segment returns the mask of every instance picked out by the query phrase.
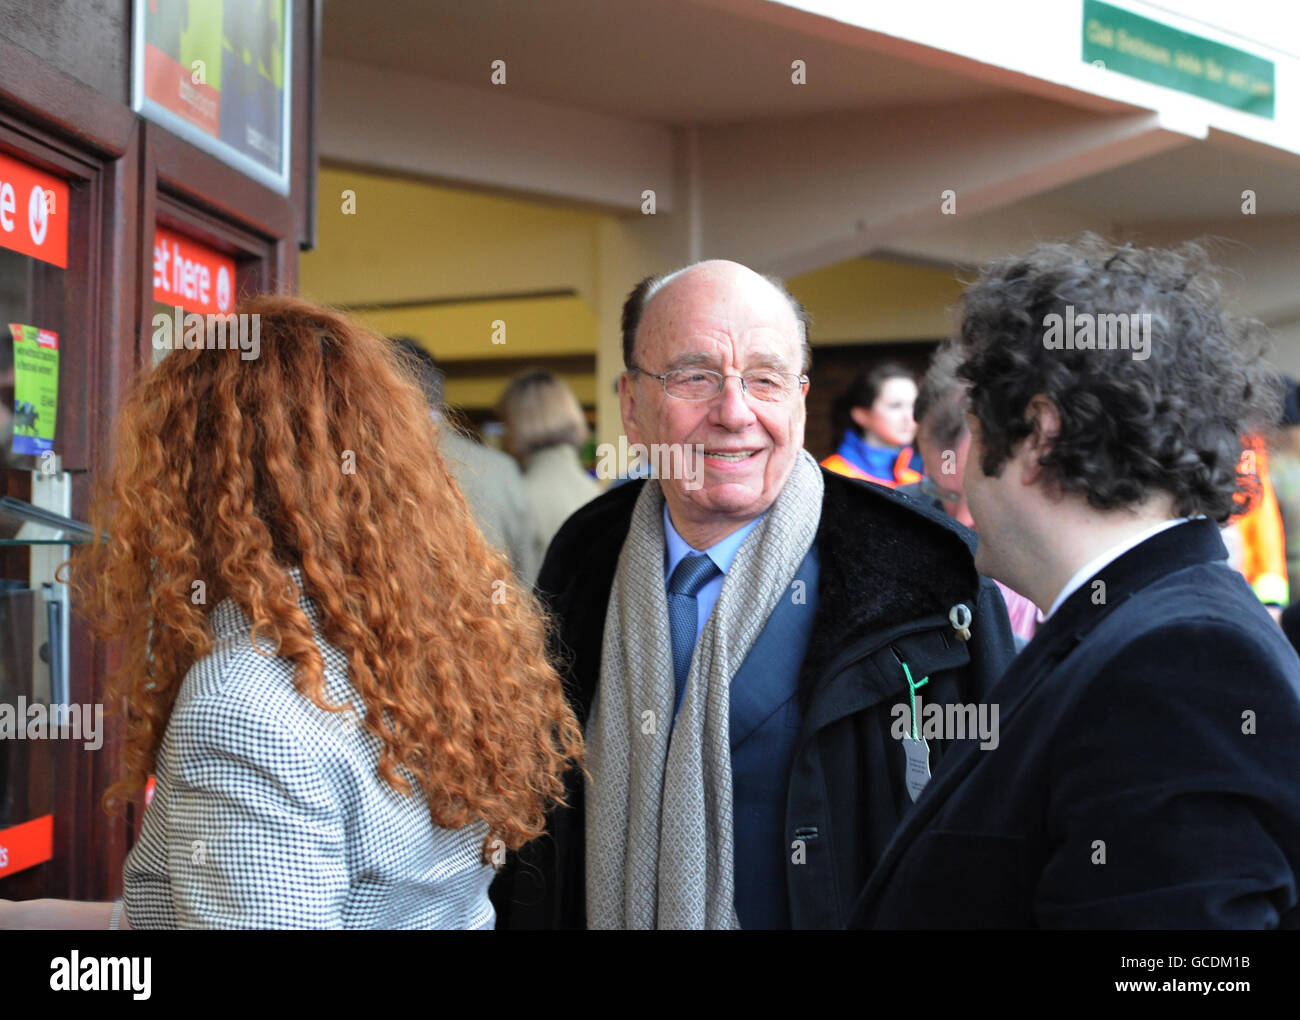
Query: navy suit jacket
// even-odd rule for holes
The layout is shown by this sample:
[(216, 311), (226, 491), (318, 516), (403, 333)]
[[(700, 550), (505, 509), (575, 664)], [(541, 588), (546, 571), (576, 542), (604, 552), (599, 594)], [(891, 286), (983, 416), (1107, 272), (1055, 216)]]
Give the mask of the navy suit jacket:
[(999, 746), (982, 751), (977, 741), (956, 742), (895, 834), (857, 903), (849, 927), (907, 928), (1048, 927), (1175, 929), (1300, 927), (1296, 877), (1300, 869), (1300, 660), (1239, 575), (1226, 567), (1226, 549), (1214, 524), (1203, 519), (1168, 528), (1121, 556), (1070, 596), (1041, 628), (987, 697), (999, 707)]

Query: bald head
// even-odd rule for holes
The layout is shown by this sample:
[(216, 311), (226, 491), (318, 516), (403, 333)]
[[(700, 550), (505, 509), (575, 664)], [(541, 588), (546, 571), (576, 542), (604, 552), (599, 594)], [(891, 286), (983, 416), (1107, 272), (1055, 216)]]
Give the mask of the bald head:
[(665, 304), (680, 307), (679, 302), (687, 302), (689, 307), (716, 305), (720, 310), (741, 303), (775, 317), (783, 317), (783, 309), (797, 334), (799, 370), (806, 373), (811, 365), (811, 350), (808, 341), (809, 316), (804, 308), (789, 292), (779, 278), (761, 275), (741, 264), (725, 260), (706, 260), (666, 273), (645, 278), (632, 290), (623, 307), (622, 318), (623, 357), (626, 367), (639, 366), (637, 338), (642, 326), (651, 315), (652, 306), (661, 310)]
[[(675, 529), (694, 549), (706, 549), (766, 511), (784, 487), (803, 448), (807, 381), (801, 370), (807, 354), (799, 308), (780, 285), (734, 262), (710, 261), (697, 264), (658, 280), (643, 281), (625, 308), (625, 336), (629, 369), (620, 379), (620, 402), (625, 432), (633, 444), (679, 451), (683, 465), (691, 458), (703, 469), (696, 477), (670, 469), (657, 476)], [(721, 385), (711, 396), (679, 392), (682, 382), (711, 387), (707, 372)], [(779, 375), (790, 388), (775, 396), (770, 384)], [(670, 392), (670, 377), (679, 391)]]

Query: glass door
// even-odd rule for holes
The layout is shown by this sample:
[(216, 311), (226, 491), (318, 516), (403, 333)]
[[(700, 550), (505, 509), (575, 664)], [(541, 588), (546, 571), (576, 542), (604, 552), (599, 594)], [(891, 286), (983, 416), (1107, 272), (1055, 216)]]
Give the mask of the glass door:
[(81, 531), (69, 520), (70, 489), (60, 456), (67, 422), (61, 422), (60, 361), (68, 355), (65, 317), (71, 192), (66, 182), (0, 152), (0, 898), (18, 892), (17, 876), (52, 858), (56, 791), (67, 787), (66, 757), (57, 750), (57, 740), (69, 736), (68, 601), (65, 588), (54, 580), (54, 573)]

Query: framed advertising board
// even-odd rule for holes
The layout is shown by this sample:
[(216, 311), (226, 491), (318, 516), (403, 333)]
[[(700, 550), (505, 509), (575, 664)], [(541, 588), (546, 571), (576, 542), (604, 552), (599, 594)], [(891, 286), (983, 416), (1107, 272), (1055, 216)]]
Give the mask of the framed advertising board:
[(290, 191), (293, 0), (134, 0), (132, 79), (132, 106), (136, 112), (284, 196)]

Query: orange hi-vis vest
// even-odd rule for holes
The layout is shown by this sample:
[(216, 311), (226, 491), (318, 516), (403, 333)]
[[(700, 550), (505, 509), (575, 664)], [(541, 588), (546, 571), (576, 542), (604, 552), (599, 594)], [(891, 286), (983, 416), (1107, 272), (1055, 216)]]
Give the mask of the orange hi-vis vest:
[(837, 453), (825, 458), (820, 465), (833, 472), (852, 478), (869, 481), (891, 488), (914, 483), (921, 481), (923, 475), (908, 466), (914, 454), (912, 447), (908, 446), (901, 450), (893, 468), (894, 479), (884, 479), (868, 474)]
[(1274, 490), (1269, 479), (1265, 446), (1257, 435), (1244, 436), (1239, 473), (1253, 479), (1254, 497), (1250, 500), (1247, 509), (1231, 519), (1230, 526), (1235, 527), (1244, 542), (1241, 571), (1261, 602), (1286, 606), (1289, 602), (1289, 580), (1287, 571), (1285, 540), (1281, 515)]

